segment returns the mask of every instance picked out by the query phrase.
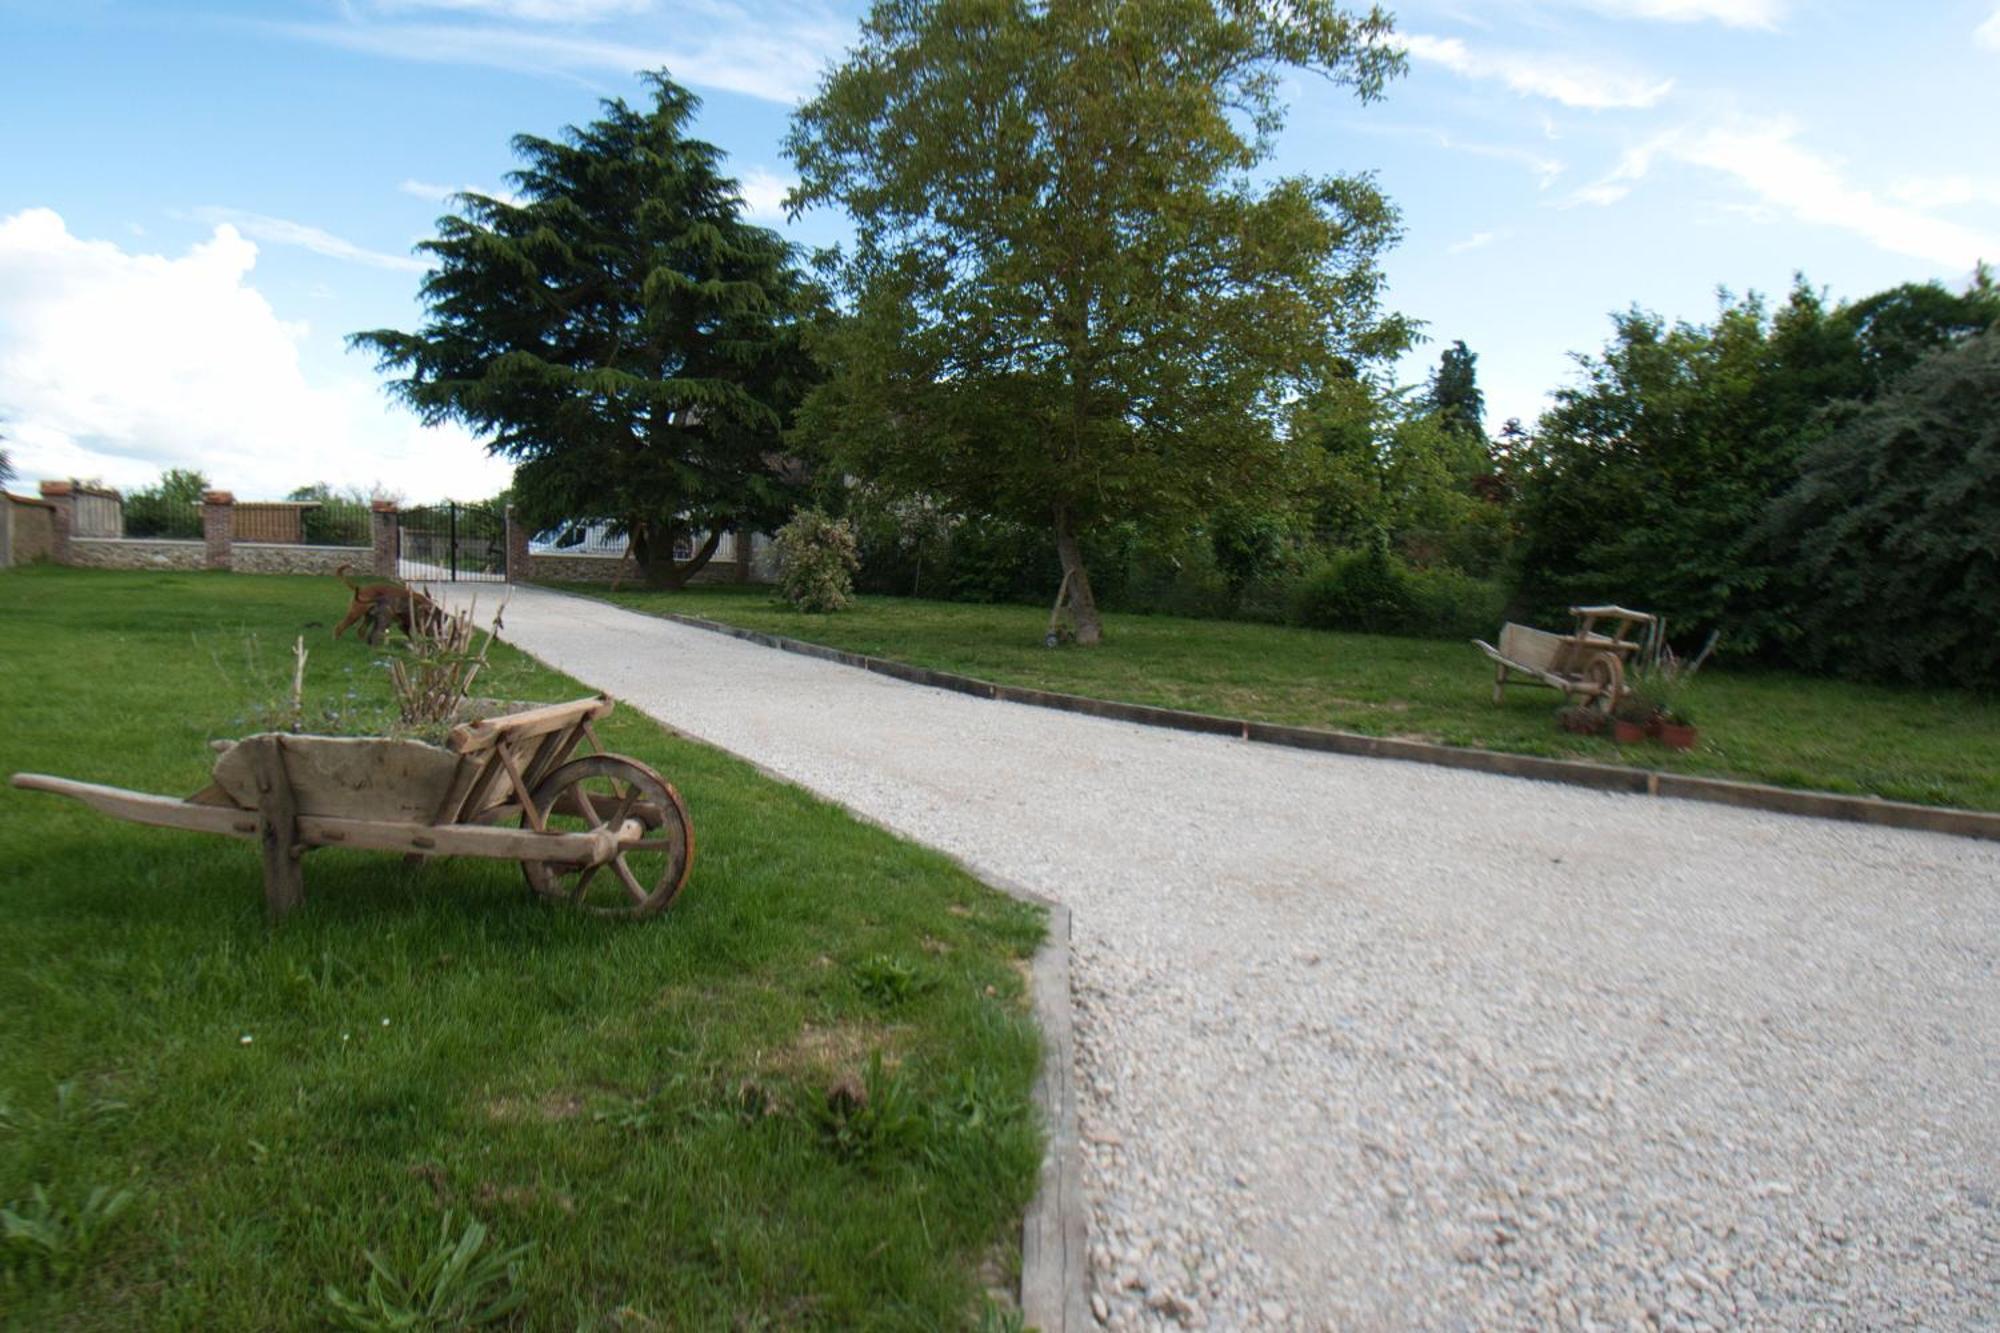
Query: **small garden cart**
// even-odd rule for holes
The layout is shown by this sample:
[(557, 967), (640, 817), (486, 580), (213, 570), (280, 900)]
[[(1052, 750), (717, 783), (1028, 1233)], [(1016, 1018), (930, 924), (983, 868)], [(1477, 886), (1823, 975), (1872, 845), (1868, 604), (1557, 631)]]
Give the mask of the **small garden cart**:
[[(255, 840), (261, 844), (267, 907), (275, 918), (304, 900), (300, 859), (310, 848), (343, 847), (400, 852), (413, 859), (459, 855), (518, 860), (533, 892), (606, 915), (644, 917), (666, 909), (684, 886), (694, 857), (693, 829), (675, 788), (643, 762), (601, 750), (592, 725), (615, 707), (609, 697), (597, 696), (568, 703), (520, 708), (486, 707), (450, 730), (442, 746), (411, 739), (265, 733), (234, 742), (219, 741), (210, 785), (184, 801), (41, 774), (15, 774), (13, 786), (70, 796), (104, 813), (129, 821)], [(572, 757), (585, 740), (596, 753)]]
[[(1570, 607), (1576, 623), (1570, 634), (1559, 634), (1513, 623), (1503, 624), (1498, 648), (1479, 639), (1471, 642), (1497, 664), (1493, 700), (1498, 704), (1508, 683), (1552, 687), (1563, 694), (1566, 702), (1573, 697), (1599, 712), (1610, 713), (1628, 691), (1625, 682), (1627, 661), (1643, 644), (1628, 637), (1637, 626), (1651, 634), (1657, 622), (1655, 615), (1614, 606)], [(1599, 632), (1599, 622), (1608, 622), (1608, 632)], [(1511, 674), (1528, 678), (1519, 681), (1510, 679)]]

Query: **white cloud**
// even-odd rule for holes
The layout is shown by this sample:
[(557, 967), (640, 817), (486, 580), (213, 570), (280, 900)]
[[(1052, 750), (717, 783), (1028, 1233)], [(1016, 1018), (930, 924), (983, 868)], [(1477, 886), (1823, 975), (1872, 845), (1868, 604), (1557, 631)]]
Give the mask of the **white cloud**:
[(1497, 79), (1519, 94), (1542, 97), (1568, 106), (1590, 109), (1644, 108), (1657, 104), (1673, 88), (1672, 79), (1654, 81), (1645, 76), (1605, 69), (1562, 57), (1503, 51), (1473, 51), (1457, 38), (1444, 38), (1414, 33), (1403, 36), (1399, 41), (1413, 59), (1441, 66), (1466, 78)]
[(1775, 29), (1789, 8), (1788, 0), (1583, 0), (1590, 8), (1617, 17), (1679, 22), (1715, 21), (1730, 27)]
[(1482, 231), (1447, 247), (1447, 253), (1455, 255), (1483, 248), (1496, 239), (1497, 233)]
[(1925, 210), (1979, 204), (2000, 208), (2000, 179), (1979, 180), (1965, 175), (1951, 175), (1938, 177), (1907, 178), (1893, 185), (1891, 193), (1898, 201), (1911, 207)]
[(397, 271), (424, 272), (430, 266), (424, 261), (411, 255), (398, 255), (369, 250), (319, 228), (290, 220), (234, 209), (210, 206), (193, 210), (192, 217), (213, 224), (226, 224), (243, 234), (271, 244), (301, 248), (328, 257)]
[(796, 180), (782, 177), (762, 168), (751, 168), (739, 181), (740, 191), (745, 203), (747, 216), (769, 220), (783, 220), (785, 216), (783, 199), (797, 184)]
[(457, 195), (464, 193), (479, 194), (504, 203), (518, 205), (523, 202), (522, 197), (507, 189), (471, 185), (453, 186), (406, 178), (398, 186), (399, 192), (442, 205), (451, 205)]
[(1761, 204), (1795, 220), (1852, 232), (1885, 250), (1954, 268), (1967, 268), (1982, 259), (2000, 256), (2000, 236), (1932, 216), (1920, 206), (1887, 202), (1845, 178), (1838, 162), (1797, 143), (1797, 126), (1786, 119), (1767, 122), (1684, 128), (1661, 135), (1628, 151), (1613, 172), (1572, 196), (1575, 201), (1608, 204), (1621, 198), (1648, 173), (1655, 158), (1662, 157), (1723, 174), (1749, 190)]
[(1981, 45), (1993, 50), (2000, 51), (2000, 6), (1996, 6), (1994, 13), (1975, 31), (1975, 40)]
[(843, 51), (851, 35), (851, 21), (812, 1), (769, 15), (749, 16), (730, 4), (717, 0), (681, 14), (671, 42), (637, 42), (554, 35), (547, 31), (494, 25), (449, 25), (358, 21), (273, 25), (275, 31), (361, 53), (416, 62), (484, 65), (525, 73), (606, 74), (627, 77), (639, 71), (665, 67), (677, 81), (790, 105), (809, 97), (828, 61)]
[(566, 23), (590, 23), (646, 11), (652, 7), (651, 0), (376, 0), (373, 8), (385, 14), (418, 10), (438, 10), (541, 22)]
[(510, 471), (457, 428), (426, 429), (384, 397), (372, 372), (307, 374), (300, 353), (312, 337), (305, 323), (283, 320), (251, 282), (257, 246), (227, 222), (180, 257), (128, 252), (114, 242), (77, 237), (51, 209), (32, 208), (0, 219), (0, 405), (18, 472), (27, 484), (47, 477), (96, 476), (123, 487), (148, 483), (166, 466), (194, 467), (246, 498), (271, 498), (310, 481), (365, 485), (378, 481), (413, 498), (490, 493), (506, 484)]

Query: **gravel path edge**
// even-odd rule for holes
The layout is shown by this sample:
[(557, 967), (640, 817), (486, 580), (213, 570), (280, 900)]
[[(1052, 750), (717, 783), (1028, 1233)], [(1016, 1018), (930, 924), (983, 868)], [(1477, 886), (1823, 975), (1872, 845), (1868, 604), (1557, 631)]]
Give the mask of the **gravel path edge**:
[(1564, 760), (1313, 727), (1262, 722), (1009, 685), (884, 659), (684, 614), (640, 612), (677, 624), (906, 681), (984, 698), (1176, 730), (1237, 737), (1250, 742), (1374, 758), (1392, 759), (1669, 799), (1700, 801), (1787, 815), (1830, 819), (2000, 842), (2000, 813), (1906, 802), (1576, 760)]

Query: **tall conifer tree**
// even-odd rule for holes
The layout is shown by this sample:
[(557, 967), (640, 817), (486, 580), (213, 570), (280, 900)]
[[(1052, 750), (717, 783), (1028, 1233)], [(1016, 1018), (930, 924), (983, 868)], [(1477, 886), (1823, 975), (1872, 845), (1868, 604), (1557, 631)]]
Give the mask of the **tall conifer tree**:
[[(607, 516), (624, 528), (648, 583), (677, 587), (709, 560), (723, 532), (775, 524), (790, 505), (779, 436), (811, 373), (799, 339), (809, 294), (781, 237), (744, 221), (737, 183), (723, 174), (721, 150), (686, 134), (700, 100), (659, 72), (646, 76), (654, 104), (643, 111), (610, 99), (600, 119), (555, 139), (519, 135), (512, 145), (526, 165), (509, 176), (519, 202), (467, 193), (422, 248), (438, 261), (421, 288), (429, 319), (418, 333), (379, 330), (355, 334), (350, 343), (377, 351), (382, 369), (403, 372), (392, 389), (429, 424), (456, 419), (486, 438), (489, 450), (516, 461), (515, 497), (532, 522)], [(676, 541), (702, 531), (708, 540), (684, 562), (673, 558)]]

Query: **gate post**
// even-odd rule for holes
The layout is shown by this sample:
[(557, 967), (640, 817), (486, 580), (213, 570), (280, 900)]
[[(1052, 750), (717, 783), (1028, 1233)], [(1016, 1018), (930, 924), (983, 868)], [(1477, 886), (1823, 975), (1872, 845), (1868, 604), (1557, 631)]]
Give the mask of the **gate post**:
[(203, 491), (201, 509), (206, 568), (228, 570), (232, 568), (233, 520), (234, 497), (232, 492), (219, 490)]
[(72, 482), (65, 480), (49, 480), (40, 482), (39, 490), (41, 497), (50, 503), (52, 510), (52, 542), (51, 559), (57, 565), (70, 565), (73, 559), (72, 540), (74, 525), (74, 492)]
[(505, 510), (505, 576), (508, 583), (529, 583), (533, 581), (533, 567), (529, 547), (530, 532), (519, 522), (514, 508), (510, 503)]
[(395, 578), (398, 554), (397, 539), (398, 508), (395, 500), (377, 499), (371, 504), (372, 573), (379, 578)]

